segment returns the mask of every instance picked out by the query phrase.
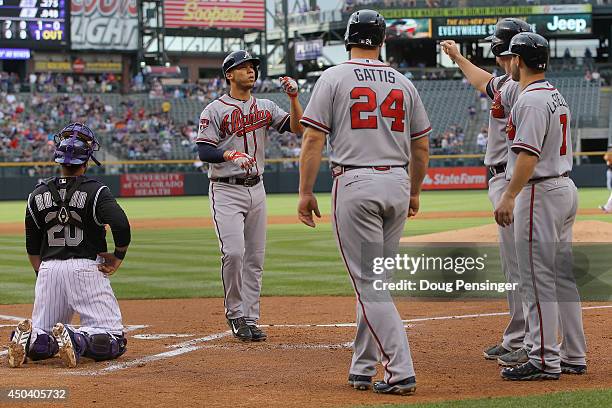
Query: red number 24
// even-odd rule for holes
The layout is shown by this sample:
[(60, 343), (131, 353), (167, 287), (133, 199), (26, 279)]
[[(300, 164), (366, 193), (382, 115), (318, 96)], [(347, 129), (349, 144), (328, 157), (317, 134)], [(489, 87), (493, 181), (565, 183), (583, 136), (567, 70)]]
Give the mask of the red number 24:
[[(378, 129), (378, 118), (376, 114), (368, 115), (364, 118), (361, 117), (362, 112), (375, 112), (377, 105), (376, 93), (371, 88), (361, 87), (352, 88), (351, 95), (351, 99), (356, 100), (366, 97), (366, 101), (362, 102), (355, 102), (351, 107), (351, 125), (352, 129)], [(404, 93), (399, 89), (392, 89), (382, 103), (380, 107), (380, 112), (383, 117), (392, 118), (391, 131), (404, 132), (405, 126)]]

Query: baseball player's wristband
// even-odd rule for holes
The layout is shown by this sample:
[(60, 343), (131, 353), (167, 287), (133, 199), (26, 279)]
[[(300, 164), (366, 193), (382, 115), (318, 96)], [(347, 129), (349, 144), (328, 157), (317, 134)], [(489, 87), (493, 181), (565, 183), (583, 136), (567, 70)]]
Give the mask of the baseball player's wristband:
[(125, 258), (127, 251), (120, 251), (116, 249), (114, 251), (114, 256), (119, 259), (122, 260)]

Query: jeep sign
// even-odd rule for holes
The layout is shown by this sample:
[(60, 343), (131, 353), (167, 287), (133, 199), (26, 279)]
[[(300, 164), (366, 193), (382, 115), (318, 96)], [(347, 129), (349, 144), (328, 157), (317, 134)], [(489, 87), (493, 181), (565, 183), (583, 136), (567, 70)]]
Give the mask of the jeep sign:
[(570, 19), (561, 18), (555, 15), (552, 22), (547, 23), (547, 27), (548, 31), (552, 32), (559, 31), (573, 31), (577, 33), (583, 33), (587, 27), (587, 21), (584, 19), (578, 19), (568, 18)]

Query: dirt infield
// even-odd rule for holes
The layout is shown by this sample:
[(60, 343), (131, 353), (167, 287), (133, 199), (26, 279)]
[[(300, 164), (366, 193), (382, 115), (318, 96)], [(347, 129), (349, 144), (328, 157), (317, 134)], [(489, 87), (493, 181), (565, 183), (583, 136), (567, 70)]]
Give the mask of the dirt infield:
[[(183, 217), (185, 218), (161, 219), (135, 219), (130, 221), (131, 226), (135, 229), (169, 229), (192, 228), (213, 228), (212, 218), (208, 217)], [(425, 212), (418, 214), (417, 219), (470, 218), (490, 217), (493, 222), (493, 215), (492, 211), (442, 211), (438, 212)], [(24, 232), (24, 226), (23, 222), (11, 222), (9, 223), (0, 223), (0, 234), (19, 234)], [(285, 224), (298, 224), (297, 215), (287, 215), (283, 216), (272, 216), (268, 217), (268, 225)], [(594, 209), (583, 209), (578, 212), (579, 215), (600, 215), (602, 210)], [(324, 215), (321, 219), (316, 219), (315, 222), (330, 223), (332, 218), (328, 215)]]
[[(498, 236), (498, 228), (496, 224), (489, 224), (481, 226), (447, 231), (410, 237), (403, 237), (400, 242), (484, 242), (488, 243), (493, 242), (497, 242)], [(611, 224), (606, 222), (589, 220), (590, 221), (577, 221), (573, 227), (573, 242), (612, 242), (612, 228)]]
[[(346, 297), (306, 298), (264, 298), (262, 302), (263, 323), (275, 325), (267, 328), (269, 339), (266, 343), (239, 343), (228, 336), (224, 320), (222, 299), (120, 301), (126, 325), (134, 325), (128, 335), (128, 353), (116, 361), (100, 363), (85, 360), (74, 370), (64, 369), (59, 359), (27, 364), (19, 369), (9, 369), (4, 362), (0, 367), (2, 387), (68, 388), (70, 405), (126, 406), (146, 404), (151, 407), (174, 406), (179, 400), (181, 406), (297, 407), (342, 406), (537, 394), (565, 390), (612, 387), (612, 355), (609, 351), (612, 338), (609, 329), (612, 318), (612, 304), (585, 304), (584, 317), (589, 349), (589, 373), (584, 376), (564, 376), (556, 382), (514, 383), (501, 380), (497, 363), (483, 360), (481, 349), (497, 342), (506, 322), (503, 301), (399, 301), (398, 307), (404, 319), (408, 319), (408, 332), (416, 368), (418, 388), (416, 396), (403, 398), (355, 391), (346, 385), (347, 370), (351, 354), (349, 347), (355, 328), (344, 323), (354, 322), (354, 299)], [(0, 338), (6, 339), (15, 319), (31, 314), (31, 305), (2, 306), (0, 315)], [(299, 327), (283, 327), (284, 323)]]

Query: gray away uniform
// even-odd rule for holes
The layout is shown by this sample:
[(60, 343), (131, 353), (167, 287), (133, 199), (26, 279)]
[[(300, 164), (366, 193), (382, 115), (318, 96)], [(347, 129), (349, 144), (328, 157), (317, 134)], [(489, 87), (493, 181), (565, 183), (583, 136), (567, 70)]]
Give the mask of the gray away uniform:
[[(330, 156), (335, 176), (332, 195), (333, 223), (338, 248), (350, 276), (357, 299), (357, 328), (350, 374), (374, 376), (377, 362), (382, 362), (385, 370), (384, 379), (387, 383), (395, 383), (415, 375), (407, 337), (401, 318), (390, 297), (384, 301), (369, 301), (367, 293), (372, 294), (373, 281), (380, 278), (372, 275), (372, 269), (362, 269), (362, 245), (373, 242), (377, 248), (372, 256), (393, 256), (397, 251), (409, 208), (410, 179), (406, 169), (410, 158), (410, 141), (425, 136), (431, 131), (430, 123), (419, 95), (413, 84), (397, 71), (377, 61), (354, 59), (325, 71), (316, 84), (301, 123), (329, 134)], [(369, 167), (346, 170), (343, 166)]]
[[(505, 169), (508, 157), (508, 150), (506, 128), (508, 117), (520, 91), (520, 86), (507, 75), (498, 77), (492, 78), (488, 84), (486, 90), (488, 95), (493, 101), (490, 112), (488, 131), (488, 140), (484, 163), (488, 167), (493, 169), (493, 176), (489, 181), (489, 198), (495, 209), (509, 182), (505, 177)], [(502, 345), (506, 350), (514, 350), (526, 345), (529, 349), (530, 343), (527, 323), (523, 312), (520, 291), (516, 290), (507, 292), (510, 320), (503, 334)], [(502, 271), (508, 282), (513, 283), (519, 283), (518, 267), (515, 244), (514, 229), (498, 227)]]
[[(228, 319), (243, 317), (250, 323), (256, 323), (260, 314), (259, 305), (266, 240), (266, 202), (263, 181), (251, 186), (235, 184), (236, 179), (263, 175), (265, 164), (265, 144), (268, 128), (273, 127), (280, 131), (286, 129), (290, 116), (270, 100), (251, 98), (247, 101), (236, 100), (228, 95), (224, 95), (207, 105), (201, 114), (200, 119), (197, 143), (206, 143), (224, 150), (235, 150), (249, 154), (256, 159), (256, 164), (248, 174), (238, 166), (231, 162), (215, 163), (210, 164), (209, 173), (210, 184), (209, 189), (211, 211), (222, 255), (222, 264), (221, 271), (224, 293), (225, 314)], [(214, 181), (227, 178), (226, 182)]]
[[(532, 178), (517, 196), (514, 211), (514, 229), (521, 282), (520, 287), (533, 346), (529, 354), (530, 362), (542, 370), (553, 373), (560, 373), (560, 360), (572, 364), (585, 365), (586, 347), (579, 296), (571, 268), (571, 253), (572, 231), (578, 205), (577, 190), (573, 182), (566, 174), (572, 169), (572, 147), (570, 129), (571, 116), (567, 103), (557, 89), (544, 80), (532, 83), (523, 90), (512, 109), (508, 124), (508, 137), (511, 148), (506, 177), (511, 180), (518, 153), (524, 150), (534, 154), (539, 158)], [(557, 336), (559, 323), (563, 341), (560, 345)]]

